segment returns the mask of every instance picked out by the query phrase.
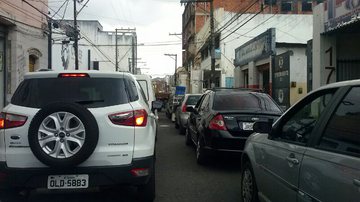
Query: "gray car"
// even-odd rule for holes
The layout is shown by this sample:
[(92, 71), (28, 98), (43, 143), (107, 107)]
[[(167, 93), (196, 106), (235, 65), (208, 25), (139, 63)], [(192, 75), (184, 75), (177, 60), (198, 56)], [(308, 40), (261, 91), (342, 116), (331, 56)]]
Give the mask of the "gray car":
[(189, 107), (194, 107), (197, 103), (201, 96), (201, 94), (186, 94), (181, 101), (175, 112), (175, 127), (179, 129), (181, 134), (184, 134), (186, 129), (187, 123), (187, 121), (190, 115), (190, 112), (187, 112), (186, 108)]
[(277, 120), (274, 124), (262, 122), (255, 123), (254, 129), (257, 133), (252, 134), (247, 141), (242, 158), (241, 198), (243, 202), (267, 201), (276, 202), (308, 202), (312, 201), (321, 202), (360, 202), (360, 132), (359, 128), (360, 122), (360, 80), (354, 80), (327, 85), (311, 93), (292, 107)]

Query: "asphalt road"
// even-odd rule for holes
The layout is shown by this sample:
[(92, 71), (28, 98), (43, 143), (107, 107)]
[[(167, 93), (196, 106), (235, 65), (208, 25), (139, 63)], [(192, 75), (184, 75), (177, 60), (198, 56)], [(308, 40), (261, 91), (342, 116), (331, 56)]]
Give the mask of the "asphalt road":
[[(185, 146), (184, 136), (179, 134), (172, 123), (160, 112), (160, 127), (158, 133), (156, 170), (156, 202), (197, 202), (201, 201), (212, 202), (231, 202), (240, 201), (240, 170), (239, 157), (223, 154), (215, 157), (205, 166), (201, 166), (196, 163), (194, 147)], [(85, 193), (58, 193), (60, 194), (32, 193), (27, 201), (36, 202), (61, 202), (65, 201), (69, 202), (92, 201), (111, 202), (115, 201), (134, 202), (136, 197), (136, 189), (129, 187), (120, 187), (116, 189), (97, 191), (92, 191)]]

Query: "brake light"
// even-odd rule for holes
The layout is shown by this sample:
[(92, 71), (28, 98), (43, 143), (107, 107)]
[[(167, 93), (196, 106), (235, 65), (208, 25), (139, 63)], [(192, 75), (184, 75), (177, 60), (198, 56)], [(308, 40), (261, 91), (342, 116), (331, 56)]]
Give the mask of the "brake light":
[(149, 174), (150, 173), (148, 168), (135, 168), (130, 171), (133, 176), (139, 177), (148, 176)]
[(186, 111), (187, 106), (185, 105), (183, 105), (182, 108), (182, 112), (187, 112), (187, 109)]
[(209, 125), (209, 129), (216, 130), (222, 130), (226, 131), (227, 129), (225, 125), (225, 123), (222, 115), (220, 114), (217, 115), (211, 120)]
[(27, 117), (25, 116), (13, 114), (5, 113), (1, 113), (0, 116), (0, 129), (5, 129), (18, 127), (22, 126), (26, 123)]
[(85, 73), (62, 73), (58, 75), (59, 78), (63, 78), (76, 77), (89, 77), (89, 75)]
[(118, 113), (110, 115), (109, 114), (109, 118), (113, 124), (127, 126), (137, 126), (142, 127), (146, 126), (147, 122), (147, 115), (148, 117), (146, 110), (142, 109), (143, 110), (138, 110), (126, 112)]

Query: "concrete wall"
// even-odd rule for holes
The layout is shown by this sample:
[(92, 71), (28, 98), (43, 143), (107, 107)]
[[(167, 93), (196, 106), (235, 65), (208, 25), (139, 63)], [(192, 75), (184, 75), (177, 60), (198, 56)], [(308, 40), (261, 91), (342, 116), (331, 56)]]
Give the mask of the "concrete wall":
[[(6, 102), (9, 102), (17, 87), (23, 79), (25, 73), (29, 72), (29, 56), (31, 55), (36, 56), (35, 71), (41, 68), (47, 68), (48, 64), (47, 45), (47, 36), (44, 34), (47, 24), (46, 18), (36, 11), (36, 10), (20, 0), (7, 0), (3, 1), (0, 1), (0, 26), (4, 29), (6, 44), (5, 57), (6, 79), (6, 83), (4, 83), (4, 77), (0, 78), (1, 86), (6, 85), (6, 92), (0, 92), (0, 99), (3, 100), (6, 96)], [(47, 14), (47, 0), (32, 2), (30, 3), (43, 12)], [(0, 111), (5, 103), (0, 102)]]

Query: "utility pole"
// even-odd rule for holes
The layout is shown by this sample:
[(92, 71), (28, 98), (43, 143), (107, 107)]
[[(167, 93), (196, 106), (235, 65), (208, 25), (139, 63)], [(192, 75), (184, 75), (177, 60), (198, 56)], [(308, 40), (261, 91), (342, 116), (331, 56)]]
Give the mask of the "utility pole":
[(75, 58), (75, 70), (78, 70), (79, 69), (79, 65), (78, 50), (78, 37), (77, 20), (77, 15), (76, 6), (77, 0), (74, 0), (74, 36), (75, 34), (74, 42)]
[(48, 18), (47, 17), (48, 25), (48, 69), (52, 69), (52, 19)]
[(174, 81), (174, 86), (178, 85), (177, 84), (177, 78), (176, 74), (177, 66), (177, 54), (165, 54), (163, 55), (168, 56), (175, 60), (175, 66)]
[(115, 64), (116, 68), (116, 72), (118, 72), (118, 42), (117, 37), (118, 33), (118, 29), (115, 29), (115, 44), (116, 42), (115, 49), (115, 56), (116, 60)]
[(211, 46), (211, 75), (210, 80), (211, 86), (209, 87), (214, 88), (215, 86), (215, 62), (216, 64), (215, 55), (215, 44), (214, 27), (214, 9), (213, 0), (210, 0), (210, 26), (211, 32), (210, 30)]

